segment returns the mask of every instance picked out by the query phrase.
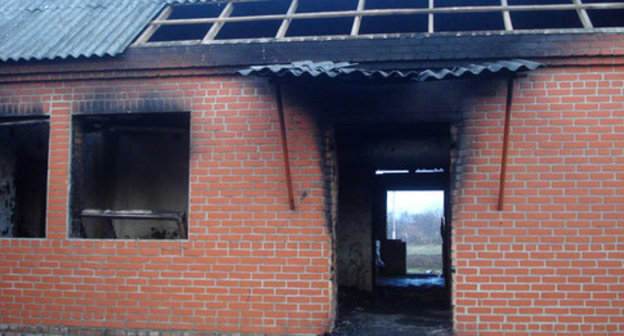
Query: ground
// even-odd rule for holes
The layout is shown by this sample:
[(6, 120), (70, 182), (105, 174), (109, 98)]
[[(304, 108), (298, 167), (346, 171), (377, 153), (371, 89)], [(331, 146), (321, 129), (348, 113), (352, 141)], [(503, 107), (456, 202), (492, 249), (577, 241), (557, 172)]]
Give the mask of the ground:
[(421, 274), (430, 273), (441, 274), (443, 266), (442, 263), (442, 245), (440, 244), (407, 245), (406, 258), (407, 274)]
[[(371, 293), (349, 289), (341, 288), (339, 296), (339, 308), (338, 319), (334, 331), (329, 336), (403, 336), (449, 336), (453, 335), (451, 313), (448, 300), (448, 292), (433, 279), (425, 278), (422, 285), (418, 286), (409, 285), (405, 287), (379, 287)], [(385, 283), (394, 283), (401, 282), (389, 280)], [(413, 284), (419, 282), (413, 279), (409, 282)]]

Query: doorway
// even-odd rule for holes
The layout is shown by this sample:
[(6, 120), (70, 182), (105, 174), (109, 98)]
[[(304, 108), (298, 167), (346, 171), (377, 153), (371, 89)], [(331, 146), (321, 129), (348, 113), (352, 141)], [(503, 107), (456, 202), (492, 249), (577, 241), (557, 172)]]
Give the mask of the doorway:
[[(338, 290), (338, 318), (335, 335), (358, 334), (401, 335), (426, 334), (434, 329), (444, 336), (452, 329), (449, 286), (450, 252), (450, 196), (450, 125), (432, 124), (351, 126), (336, 129), (336, 138), (338, 165), (338, 219), (336, 227), (336, 247)], [(347, 325), (350, 331), (344, 332)]]
[(438, 290), (444, 293), (439, 301), (450, 302), (450, 241), (451, 237), (449, 220), (450, 216), (449, 180), (448, 167), (442, 168), (418, 168), (404, 169), (405, 173), (390, 173), (376, 171), (376, 187), (374, 203), (374, 235), (376, 250), (375, 286), (380, 287), (401, 287)]

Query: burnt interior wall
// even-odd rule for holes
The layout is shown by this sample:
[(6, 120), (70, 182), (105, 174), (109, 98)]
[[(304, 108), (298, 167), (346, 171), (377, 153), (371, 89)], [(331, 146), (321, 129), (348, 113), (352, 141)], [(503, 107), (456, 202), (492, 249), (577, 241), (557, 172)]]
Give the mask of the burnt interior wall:
[(45, 237), (45, 216), (47, 189), (48, 148), (49, 126), (47, 119), (35, 118), (6, 118), (0, 120), (0, 237), (15, 237), (34, 238)]
[(372, 268), (371, 264), (372, 256), (372, 195), (371, 188), (373, 184), (374, 170), (369, 163), (360, 159), (359, 150), (356, 145), (356, 140), (340, 131), (337, 138), (339, 170), (338, 207), (338, 223), (336, 229), (337, 278), (339, 286), (352, 286), (366, 290), (372, 290)]
[(155, 113), (150, 114), (81, 116), (74, 117), (74, 142), (72, 172), (72, 212), (73, 236), (87, 238), (154, 239), (174, 239), (183, 237), (176, 222), (171, 220), (90, 218), (81, 216), (81, 211), (85, 209), (114, 210), (149, 210), (157, 212), (175, 212), (187, 214), (188, 209), (189, 161), (189, 113)]

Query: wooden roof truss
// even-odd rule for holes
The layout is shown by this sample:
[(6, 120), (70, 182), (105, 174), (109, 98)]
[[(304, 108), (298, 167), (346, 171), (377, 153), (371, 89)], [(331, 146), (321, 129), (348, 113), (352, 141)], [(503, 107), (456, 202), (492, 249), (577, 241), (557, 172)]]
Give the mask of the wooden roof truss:
[[(357, 7), (352, 10), (305, 12), (296, 12), (301, 0), (291, 0), (286, 12), (282, 14), (235, 16), (231, 15), (237, 4), (247, 2), (262, 1), (264, 0), (228, 0), (205, 3), (206, 6), (220, 4), (223, 8), (217, 17), (210, 17), (179, 19), (169, 19), (173, 9), (169, 5), (154, 19), (136, 41), (134, 46), (153, 45), (161, 45), (163, 42), (150, 42), (150, 38), (161, 27), (172, 25), (199, 25), (212, 24), (202, 40), (188, 40), (168, 41), (163, 44), (190, 43), (201, 43), (206, 44), (222, 42), (216, 39), (223, 26), (229, 23), (239, 22), (268, 21), (280, 20), (281, 24), (272, 38), (229, 39), (224, 41), (231, 42), (262, 40), (290, 40), (287, 34), (292, 22), (296, 20), (343, 18), (353, 18), (350, 34), (338, 35), (344, 37), (353, 36), (375, 36), (370, 34), (359, 34), (363, 18), (368, 17), (400, 16), (421, 14), (427, 17), (427, 33), (436, 33), (434, 23), (437, 14), (490, 13), (500, 13), (504, 26), (504, 31), (510, 32), (515, 30), (511, 13), (519, 12), (552, 11), (576, 11), (584, 30), (595, 29), (587, 10), (619, 10), (624, 9), (624, 3), (618, 2), (585, 3), (581, 0), (569, 0), (570, 4), (550, 4), (510, 5), (508, 0), (500, 0), (500, 5), (458, 6), (452, 7), (436, 7), (436, 0), (413, 0), (429, 2), (422, 8), (366, 9), (366, 0), (357, 0)], [(312, 39), (318, 36), (307, 36)]]

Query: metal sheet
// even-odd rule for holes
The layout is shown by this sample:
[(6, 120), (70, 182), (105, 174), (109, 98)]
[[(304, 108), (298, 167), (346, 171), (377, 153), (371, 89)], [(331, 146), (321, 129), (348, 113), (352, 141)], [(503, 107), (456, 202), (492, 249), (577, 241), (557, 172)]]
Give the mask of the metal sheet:
[(168, 3), (174, 0), (19, 0), (0, 0), (0, 60), (7, 61), (55, 59), (71, 57), (114, 56), (124, 51), (157, 13)]
[(499, 73), (509, 73), (534, 70), (544, 65), (536, 62), (518, 59), (465, 64), (450, 67), (431, 69), (399, 70), (378, 70), (361, 67), (357, 64), (345, 62), (335, 63), (330, 61), (318, 62), (307, 61), (295, 62), (288, 64), (253, 66), (239, 71), (239, 74), (246, 76), (253, 75), (268, 77), (286, 77), (335, 78), (339, 77), (346, 78), (359, 78), (390, 80), (400, 80), (419, 81), (438, 80)]
[(45, 60), (99, 56), (114, 56), (123, 52), (143, 30), (154, 17), (168, 4), (176, 4), (209, 2), (214, 0), (0, 0), (0, 61)]

